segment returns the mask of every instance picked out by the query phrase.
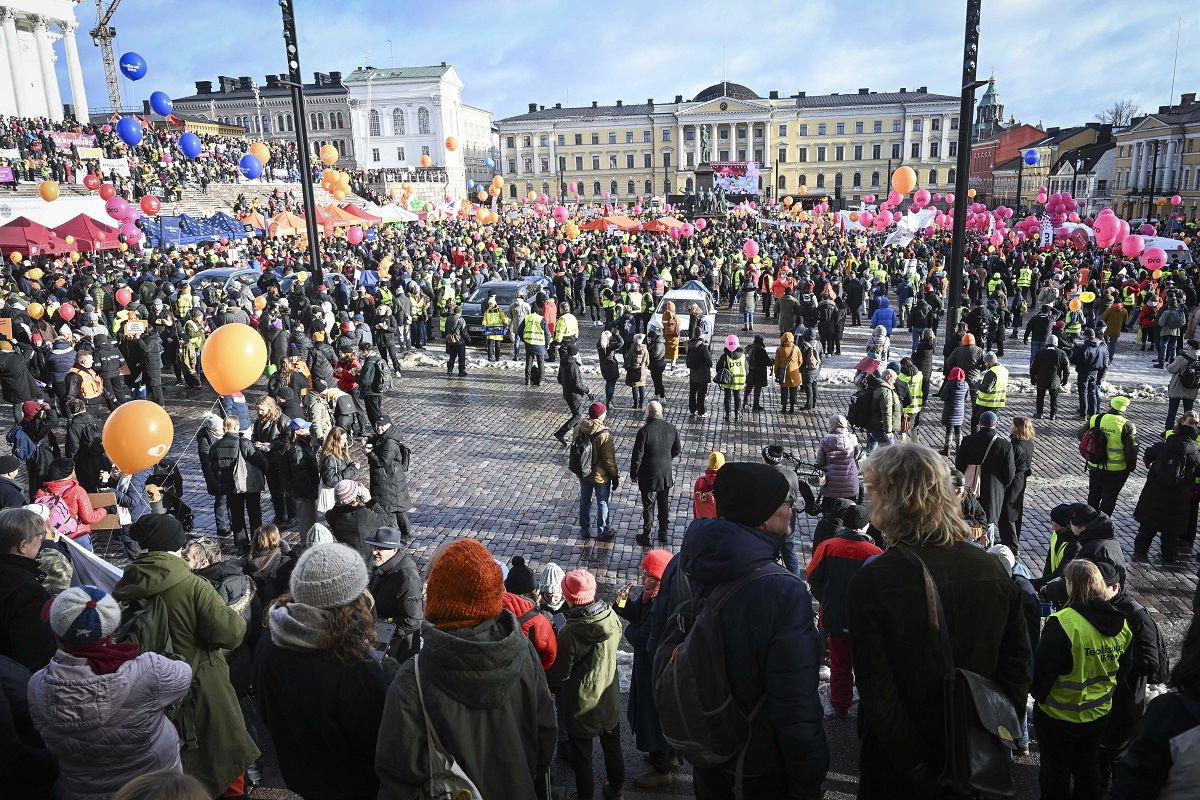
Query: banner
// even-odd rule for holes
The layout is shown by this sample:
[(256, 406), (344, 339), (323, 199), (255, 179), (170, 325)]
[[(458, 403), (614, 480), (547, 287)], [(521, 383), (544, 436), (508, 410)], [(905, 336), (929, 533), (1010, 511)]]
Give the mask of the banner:
[(103, 158), (103, 149), (96, 147), (78, 147), (77, 150), (80, 159), (95, 159), (97, 160)]
[(21, 158), (20, 151), (16, 148), (10, 148), (6, 149), (0, 149), (0, 158), (12, 160), (18, 160)]
[(12, 167), (4, 166), (0, 168), (0, 183), (7, 183), (14, 182), (14, 177)]
[(91, 585), (100, 588), (107, 592), (111, 592), (123, 575), (123, 571), (87, 550), (83, 546), (66, 536), (61, 536), (59, 540), (67, 543), (68, 553), (73, 569), (72, 586)]
[(61, 132), (59, 131), (43, 131), (43, 134), (49, 137), (55, 144), (59, 148), (69, 148), (73, 146), (82, 147), (95, 147), (97, 144), (97, 136), (90, 134)]
[(126, 178), (130, 177), (129, 163), (127, 158), (123, 157), (118, 159), (99, 158), (101, 172), (106, 176), (114, 172)]
[(723, 187), (726, 193), (743, 195), (747, 194), (758, 195), (759, 170), (756, 162), (710, 162), (714, 175), (714, 184)]
[(1052, 244), (1054, 230), (1049, 214), (1043, 213), (1040, 230), (1039, 246), (1044, 247)]

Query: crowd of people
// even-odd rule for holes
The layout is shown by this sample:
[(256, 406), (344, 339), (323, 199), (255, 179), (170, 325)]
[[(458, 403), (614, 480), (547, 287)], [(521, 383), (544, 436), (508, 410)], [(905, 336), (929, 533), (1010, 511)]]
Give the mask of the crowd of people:
[[(671, 784), (681, 759), (691, 762), (696, 797), (820, 797), (830, 762), (818, 685), (827, 663), (833, 717), (860, 716), (859, 797), (939, 797), (945, 794), (944, 661), (989, 679), (1013, 718), (1011, 749), (1026, 755), (1037, 741), (1043, 797), (1133, 798), (1186, 796), (1195, 758), (1163, 758), (1167, 740), (1196, 728), (1200, 634), (1193, 625), (1172, 670), (1154, 619), (1131, 596), (1127, 563), (1111, 519), (1120, 493), (1138, 464), (1145, 465), (1133, 559), (1147, 560), (1156, 537), (1166, 569), (1192, 555), (1200, 485), (1197, 273), (1182, 260), (1158, 276), (1100, 249), (971, 241), (961, 297), (948, 296), (948, 236), (922, 234), (903, 250), (824, 221), (797, 229), (760, 227), (743, 212), (685, 236), (566, 236), (532, 208), (496, 226), (467, 217), (378, 229), (370, 241), (324, 240), (321, 282), (300, 242), (250, 240), (188, 249), (33, 257), (6, 266), (0, 309), (0, 389), (13, 410), (12, 454), (0, 457), (0, 710), (0, 778), (27, 797), (144, 797), (170, 783), (185, 797), (245, 796), (264, 774), (260, 745), (269, 735), (285, 785), (304, 797), (551, 796), (554, 757), (569, 765), (582, 800)], [(468, 373), (468, 344), (486, 344), (487, 361), (523, 358), (526, 396), (542, 392), (552, 364), (570, 416), (554, 433), (578, 482), (580, 539), (615, 540), (609, 499), (625, 477), (640, 497), (641, 588), (612, 588), (575, 564), (503, 562), (471, 538), (444, 543), (421, 568), (414, 557), (408, 472), (418, 469), (395, 398), (416, 353), (443, 347), (448, 382)], [(124, 476), (104, 455), (103, 419), (130, 398), (171, 406), (171, 387), (204, 388), (200, 354), (211, 332), (231, 323), (254, 326), (268, 350), (265, 382), (215, 400), (194, 441), (214, 524), (198, 524), (176, 461)], [(811, 448), (825, 483), (816, 497), (782, 446), (765, 446), (760, 463), (733, 462), (716, 450), (691, 488), (693, 514), (678, 542), (670, 509), (683, 439), (663, 411), (683, 388), (668, 377), (682, 356), (692, 418), (708, 417), (708, 386), (717, 386), (726, 433), (761, 415), (819, 414), (826, 432)], [(1090, 474), (1087, 497), (1064, 497), (1046, 520), (1024, 520), (1025, 487), (1037, 464), (1037, 427), (1055, 423), (1073, 369), (1079, 403), (1073, 426)], [(1117, 341), (1132, 330), (1170, 377), (1165, 424), (1140, 435), (1127, 415), (1132, 398), (1101, 391), (1113, 360), (1145, 358)], [(89, 495), (108, 489), (122, 510), (116, 534), (128, 563), (112, 586), (98, 588), (74, 573), (96, 525), (113, 523)], [(665, 293), (694, 279), (741, 318), (741, 332), (717, 336), (697, 306), (679, 315)], [(822, 364), (866, 338), (847, 397), (822, 390)], [(627, 442), (608, 425), (622, 380), (643, 423)], [(1041, 575), (1030, 573), (1022, 526), (1049, 525), (1054, 533)], [(1036, 414), (1012, 415), (1008, 393), (1017, 374), (1037, 388)], [(64, 170), (71, 164), (29, 126), (11, 125), (12, 146), (39, 147)], [(253, 284), (192, 279), (208, 266), (257, 267)], [(628, 780), (620, 742), (626, 724), (649, 764)], [(502, 304), (486, 281), (526, 279), (537, 289)], [(634, 654), (630, 694), (622, 702), (617, 655), (623, 637)], [(602, 387), (589, 385), (583, 365), (592, 325)], [(806, 566), (796, 552), (804, 513), (817, 517)], [(483, 331), (473, 334), (462, 313), (464, 302), (480, 303)], [(1003, 352), (1015, 337), (1030, 343), (1030, 359)], [(962, 311), (956, 330), (941, 325), (951, 302)], [(592, 765), (598, 738), (605, 772), (598, 788)], [(1147, 705), (1148, 682), (1173, 689)]]

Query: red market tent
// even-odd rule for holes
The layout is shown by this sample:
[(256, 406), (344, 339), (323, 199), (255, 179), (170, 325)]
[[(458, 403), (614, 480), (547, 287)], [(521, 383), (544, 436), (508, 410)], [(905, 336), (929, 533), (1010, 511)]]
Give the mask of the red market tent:
[(71, 250), (55, 232), (45, 226), (24, 217), (19, 217), (0, 228), (0, 251), (7, 255), (13, 252), (19, 252), (26, 256), (63, 253)]
[(672, 217), (665, 216), (643, 224), (643, 230), (650, 232), (663, 233), (667, 233), (673, 227), (682, 227), (685, 223)]
[(639, 223), (627, 217), (619, 215), (610, 215), (608, 216), (601, 216), (592, 221), (579, 226), (580, 230), (597, 231), (607, 230), (610, 226), (614, 226), (621, 230), (627, 231), (638, 229)]
[(358, 218), (367, 224), (379, 224), (383, 221), (381, 217), (373, 215), (366, 211), (352, 204), (347, 204), (342, 207), (342, 210)]
[(69, 235), (74, 237), (74, 242), (67, 249), (82, 252), (115, 249), (120, 245), (117, 239), (119, 232), (118, 228), (106, 225), (86, 214), (80, 214), (53, 229), (57, 235), (64, 240)]

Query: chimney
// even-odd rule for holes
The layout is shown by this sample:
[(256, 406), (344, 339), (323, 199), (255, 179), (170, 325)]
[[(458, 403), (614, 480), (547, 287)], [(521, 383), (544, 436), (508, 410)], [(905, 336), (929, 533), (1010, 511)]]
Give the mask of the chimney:
[(899, 91), (902, 94), (906, 93), (907, 91), (906, 87), (901, 87)]
[(250, 90), (252, 87), (252, 82), (250, 77), (246, 76), (242, 76), (238, 78), (238, 88), (245, 90)]
[(444, 61), (442, 61), (440, 65), (443, 67), (447, 67), (448, 66), (448, 62)]
[(561, 109), (562, 108), (562, 104), (560, 103), (556, 103), (554, 107), (557, 109)]
[(220, 92), (223, 94), (232, 91), (232, 87), (234, 83), (233, 79), (226, 76), (218, 76), (218, 80), (220, 88)]
[(1181, 95), (1181, 105), (1191, 105), (1196, 103), (1197, 93), (1193, 92), (1191, 93), (1185, 93)]
[(858, 93), (860, 95), (866, 95), (870, 93), (870, 92), (869, 88), (859, 88)]
[(543, 111), (545, 110), (545, 106), (544, 105), (540, 105), (539, 107), (539, 111)]
[(342, 73), (339, 71), (334, 71), (329, 73), (329, 77), (331, 85), (342, 85)]
[(778, 90), (770, 90), (769, 93), (769, 99), (779, 99), (779, 94)]
[(591, 104), (592, 109), (593, 108), (598, 108), (598, 101), (593, 100)]
[(683, 102), (683, 96), (677, 94), (675, 97), (675, 103), (679, 104)]
[(148, 100), (143, 100), (143, 116), (149, 116), (152, 112), (150, 105)]
[(197, 94), (212, 94), (212, 87), (213, 85), (211, 81), (196, 81), (195, 84)]
[(528, 103), (528, 113), (537, 113), (537, 103)]
[(654, 104), (653, 98), (648, 98), (647, 101), (647, 105), (653, 108)]
[(616, 105), (618, 108), (623, 106), (623, 102), (620, 98), (616, 101)]
[(314, 72), (314, 84), (319, 87), (326, 85), (327, 76), (320, 72)]
[(926, 86), (921, 86), (917, 91), (918, 93), (922, 93), (923, 94), (928, 93), (928, 87)]

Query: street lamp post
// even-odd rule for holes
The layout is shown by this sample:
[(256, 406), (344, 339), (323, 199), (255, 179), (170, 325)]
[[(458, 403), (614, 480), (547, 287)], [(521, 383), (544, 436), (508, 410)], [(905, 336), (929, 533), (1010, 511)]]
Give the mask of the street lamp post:
[(963, 278), (963, 267), (966, 239), (966, 228), (971, 150), (971, 120), (974, 107), (975, 90), (987, 82), (976, 80), (978, 47), (982, 0), (968, 0), (966, 13), (961, 88), (958, 158), (956, 172), (952, 251), (948, 268), (949, 284), (947, 303), (947, 335), (952, 333), (958, 321)]
[(315, 211), (316, 207), (313, 186), (302, 79), (294, 14), (294, 0), (279, 0), (283, 19), (283, 31), (290, 81), (280, 81), (291, 89), (293, 112), (296, 122), (298, 158), (301, 177), (302, 200), (304, 204), (309, 256), (311, 263), (310, 290), (315, 295), (324, 279), (321, 261), (320, 240)]
[(1023, 168), (1025, 164), (1025, 154), (1021, 152), (1018, 168), (1018, 179), (1016, 187), (1016, 196), (1014, 204), (1018, 213), (1021, 212), (1020, 202), (1023, 177)]

